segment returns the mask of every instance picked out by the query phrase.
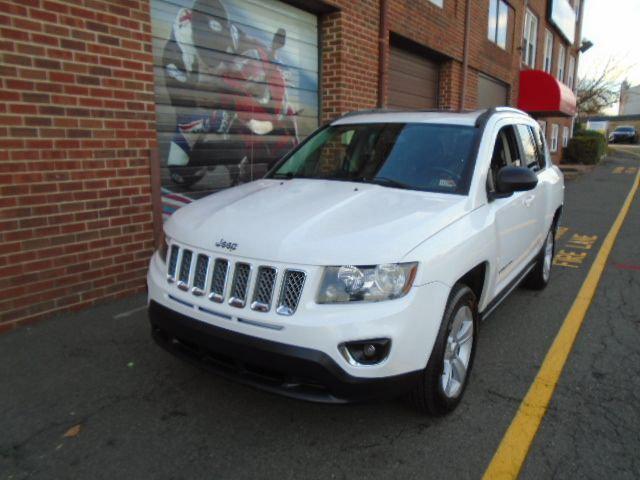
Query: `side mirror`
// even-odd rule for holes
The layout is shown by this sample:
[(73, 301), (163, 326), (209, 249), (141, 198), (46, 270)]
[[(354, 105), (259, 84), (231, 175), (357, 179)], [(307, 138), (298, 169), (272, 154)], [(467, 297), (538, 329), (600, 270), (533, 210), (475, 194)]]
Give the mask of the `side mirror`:
[(526, 191), (534, 189), (538, 182), (538, 178), (535, 172), (526, 167), (506, 166), (498, 170), (496, 185), (496, 190), (499, 195), (509, 195), (518, 191)]

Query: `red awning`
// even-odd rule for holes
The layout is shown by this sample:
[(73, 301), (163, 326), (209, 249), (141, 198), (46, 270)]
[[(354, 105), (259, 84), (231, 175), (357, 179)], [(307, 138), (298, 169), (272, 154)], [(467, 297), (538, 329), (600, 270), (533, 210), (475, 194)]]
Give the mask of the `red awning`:
[(521, 109), (533, 115), (546, 116), (566, 116), (573, 117), (576, 113), (576, 97), (572, 90), (567, 86), (560, 82), (553, 76), (541, 70), (525, 70), (520, 72), (520, 87), (518, 106)]

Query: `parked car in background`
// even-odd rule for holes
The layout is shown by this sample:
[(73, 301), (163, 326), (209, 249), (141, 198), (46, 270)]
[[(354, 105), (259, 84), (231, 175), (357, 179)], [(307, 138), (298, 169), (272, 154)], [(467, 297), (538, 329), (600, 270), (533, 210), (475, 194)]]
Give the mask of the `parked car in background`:
[(609, 138), (609, 143), (627, 143), (634, 144), (638, 143), (638, 135), (635, 127), (631, 126), (618, 126), (614, 131), (610, 133)]
[(555, 238), (564, 199), (562, 172), (552, 164), (539, 123), (522, 111), (506, 107), (465, 113), (435, 112), (358, 112), (341, 118), (318, 130), (278, 163), (265, 178), (213, 194), (181, 208), (164, 224), (165, 244), (151, 259), (148, 276), (149, 312), (154, 340), (171, 352), (202, 362), (219, 372), (272, 391), (307, 400), (337, 402), (409, 394), (419, 408), (436, 415), (450, 412), (458, 405), (468, 382), (477, 343), (479, 322), (522, 282), (533, 289), (543, 289), (550, 280)]

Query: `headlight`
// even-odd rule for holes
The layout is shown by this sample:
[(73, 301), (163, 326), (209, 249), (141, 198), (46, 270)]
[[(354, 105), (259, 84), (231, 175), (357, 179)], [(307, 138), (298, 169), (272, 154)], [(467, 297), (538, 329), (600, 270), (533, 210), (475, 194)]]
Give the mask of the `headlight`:
[(161, 259), (165, 264), (167, 260), (168, 250), (168, 240), (164, 233), (162, 233), (161, 237), (161, 244), (159, 250), (159, 254)]
[(417, 268), (417, 262), (410, 263), (388, 264), (369, 266), (352, 266), (326, 267), (317, 300), (318, 303), (341, 303), (362, 301), (373, 302), (399, 298), (407, 294), (413, 283)]

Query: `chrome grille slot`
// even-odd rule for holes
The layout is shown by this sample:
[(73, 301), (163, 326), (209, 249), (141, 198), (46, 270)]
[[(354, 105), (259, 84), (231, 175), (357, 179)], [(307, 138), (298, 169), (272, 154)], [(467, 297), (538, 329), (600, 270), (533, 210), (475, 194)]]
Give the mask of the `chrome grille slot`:
[(282, 284), (277, 310), (275, 311), (279, 314), (289, 316), (294, 314), (297, 308), (303, 289), (306, 277), (304, 272), (296, 270), (286, 270)]
[(276, 269), (272, 267), (260, 266), (258, 270), (251, 308), (258, 311), (265, 312), (269, 311), (271, 304), (277, 273)]
[(184, 290), (188, 290), (189, 279), (193, 254), (194, 253), (190, 250), (183, 249), (178, 277), (178, 288)]
[(168, 265), (167, 281), (171, 282), (175, 282), (176, 273), (178, 258), (180, 248), (176, 245), (172, 245), (171, 247)]
[(246, 303), (246, 297), (250, 279), (251, 269), (250, 264), (238, 262), (235, 266), (229, 301), (230, 305), (240, 308), (244, 307)]
[(229, 263), (226, 259), (216, 259), (214, 263), (209, 299), (218, 303), (223, 303), (225, 286), (228, 273)]
[(206, 283), (208, 268), (209, 260), (208, 256), (200, 253), (197, 257), (195, 268), (192, 291), (194, 295), (200, 296), (204, 295), (205, 283)]

